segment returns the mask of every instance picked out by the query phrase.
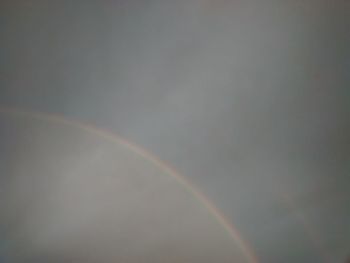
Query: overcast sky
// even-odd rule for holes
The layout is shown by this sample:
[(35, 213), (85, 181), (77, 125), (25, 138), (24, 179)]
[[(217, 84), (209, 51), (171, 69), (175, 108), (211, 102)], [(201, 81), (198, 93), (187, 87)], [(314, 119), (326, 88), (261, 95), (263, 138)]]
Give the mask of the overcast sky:
[(243, 238), (252, 246), (261, 262), (328, 262), (342, 262), (350, 252), (349, 165), (350, 126), (349, 109), (349, 39), (350, 7), (348, 1), (332, 0), (285, 1), (261, 0), (236, 1), (187, 0), (19, 1), (7, 0), (0, 3), (0, 103), (4, 106), (64, 115), (68, 119), (80, 121), (112, 131), (144, 148), (172, 166), (213, 202), (240, 231)]

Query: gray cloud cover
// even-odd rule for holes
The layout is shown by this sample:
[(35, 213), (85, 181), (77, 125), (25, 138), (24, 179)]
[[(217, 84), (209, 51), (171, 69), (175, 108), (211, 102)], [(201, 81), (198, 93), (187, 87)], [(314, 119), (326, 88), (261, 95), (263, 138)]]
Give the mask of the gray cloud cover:
[[(2, 1), (1, 6), (1, 38), (0, 49), (1, 89), (0, 100), (3, 105), (45, 112), (59, 113), (71, 119), (84, 121), (111, 130), (149, 150), (171, 164), (197, 186), (221, 208), (255, 250), (261, 262), (319, 262), (329, 257), (330, 262), (341, 262), (349, 252), (349, 195), (347, 191), (349, 167), (349, 49), (349, 4), (345, 1), (215, 1), (157, 1)], [(305, 231), (305, 225), (313, 228)]]

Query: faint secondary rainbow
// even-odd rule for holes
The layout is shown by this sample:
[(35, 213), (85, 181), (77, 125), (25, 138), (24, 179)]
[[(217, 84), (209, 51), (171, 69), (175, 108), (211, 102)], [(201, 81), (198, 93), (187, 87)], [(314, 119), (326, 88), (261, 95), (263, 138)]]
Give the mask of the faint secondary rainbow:
[(66, 117), (55, 114), (30, 111), (26, 111), (21, 109), (7, 108), (0, 108), (0, 113), (14, 114), (18, 115), (27, 116), (35, 119), (48, 120), (75, 127), (82, 129), (88, 132), (99, 136), (114, 143), (123, 145), (142, 157), (151, 162), (159, 168), (171, 176), (198, 200), (201, 204), (205, 206), (206, 208), (225, 229), (241, 251), (248, 263), (257, 263), (259, 262), (252, 248), (244, 241), (236, 227), (228, 221), (220, 210), (214, 206), (212, 202), (198, 190), (183, 176), (181, 175), (173, 168), (168, 164), (161, 160), (156, 156), (139, 146), (127, 140), (112, 132), (78, 121), (74, 121), (66, 118)]

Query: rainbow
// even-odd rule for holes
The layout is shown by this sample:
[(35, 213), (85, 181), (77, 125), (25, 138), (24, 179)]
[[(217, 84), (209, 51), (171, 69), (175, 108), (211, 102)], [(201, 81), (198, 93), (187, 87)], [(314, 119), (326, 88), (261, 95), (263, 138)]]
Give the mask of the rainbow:
[(229, 221), (219, 209), (191, 183), (183, 176), (177, 172), (174, 168), (143, 148), (129, 141), (110, 131), (101, 129), (92, 125), (78, 121), (67, 119), (66, 117), (56, 114), (46, 113), (31, 111), (26, 111), (21, 109), (7, 108), (0, 108), (0, 113), (7, 114), (14, 114), (42, 120), (49, 120), (57, 123), (82, 129), (90, 133), (101, 137), (109, 141), (123, 145), (145, 159), (146, 159), (170, 176), (172, 176), (181, 185), (213, 215), (218, 222), (228, 233), (243, 254), (247, 262), (252, 263), (257, 263), (259, 262), (253, 250), (241, 236), (237, 228), (232, 224)]

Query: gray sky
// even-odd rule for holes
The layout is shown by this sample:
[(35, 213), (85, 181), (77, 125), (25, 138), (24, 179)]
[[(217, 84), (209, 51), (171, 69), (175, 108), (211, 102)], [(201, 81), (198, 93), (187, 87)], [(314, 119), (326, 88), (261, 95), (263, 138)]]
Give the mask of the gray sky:
[(240, 231), (244, 239), (253, 247), (261, 262), (328, 262), (323, 258), (328, 256), (330, 262), (341, 262), (349, 252), (350, 236), (348, 200), (350, 127), (349, 100), (349, 5), (346, 1), (309, 0), (305, 1), (277, 1), (269, 0), (231, 1), (189, 0), (111, 1), (2, 1), (0, 10), (0, 103), (5, 106), (58, 114), (112, 131), (150, 151), (173, 166), (216, 204)]

